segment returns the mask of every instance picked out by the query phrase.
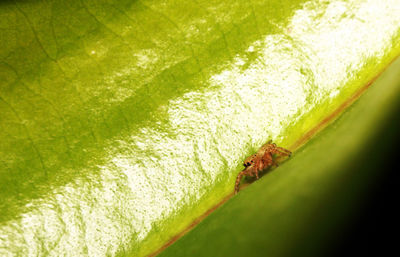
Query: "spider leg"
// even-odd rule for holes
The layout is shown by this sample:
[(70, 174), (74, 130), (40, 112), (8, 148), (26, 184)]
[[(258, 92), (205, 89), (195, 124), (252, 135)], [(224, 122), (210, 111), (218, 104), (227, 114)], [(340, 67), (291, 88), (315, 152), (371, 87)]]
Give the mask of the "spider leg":
[(281, 147), (277, 147), (276, 149), (278, 149), (280, 151), (285, 153), (289, 156), (293, 153), (291, 151)]
[(237, 176), (235, 184), (235, 194), (237, 194), (239, 190), (239, 185), (243, 176), (254, 176), (254, 166), (248, 166), (248, 167), (240, 172)]
[(264, 157), (263, 155), (263, 159), (264, 169), (269, 167), (269, 166), (273, 165), (274, 162), (272, 156), (271, 152), (265, 152)]
[(259, 171), (262, 171), (264, 167), (262, 159), (259, 159), (256, 164), (255, 166), (254, 173), (256, 177), (256, 179), (259, 179)]
[(270, 143), (272, 142), (271, 140), (269, 141), (265, 144), (259, 149), (259, 152), (265, 152), (270, 151), (271, 148), (276, 148), (272, 145), (275, 145)]
[(277, 154), (283, 156), (289, 156), (291, 155), (291, 151), (288, 150), (280, 147), (276, 147), (273, 149), (271, 149), (271, 152), (275, 154)]
[(246, 170), (242, 170), (244, 171), (241, 171), (238, 175), (236, 179), (235, 186), (235, 194), (237, 194), (239, 190), (239, 185), (242, 178), (245, 174)]

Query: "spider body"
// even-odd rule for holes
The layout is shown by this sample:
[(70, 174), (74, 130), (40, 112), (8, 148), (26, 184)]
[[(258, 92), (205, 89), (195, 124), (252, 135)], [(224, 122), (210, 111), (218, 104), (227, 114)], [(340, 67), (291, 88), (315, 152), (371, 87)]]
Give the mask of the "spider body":
[(239, 185), (241, 180), (243, 176), (249, 176), (259, 178), (259, 172), (273, 165), (278, 166), (277, 162), (274, 158), (274, 155), (283, 156), (290, 156), (291, 152), (288, 150), (278, 146), (270, 141), (264, 145), (254, 154), (245, 159), (244, 163), (245, 169), (238, 174), (235, 185), (235, 195), (239, 190)]

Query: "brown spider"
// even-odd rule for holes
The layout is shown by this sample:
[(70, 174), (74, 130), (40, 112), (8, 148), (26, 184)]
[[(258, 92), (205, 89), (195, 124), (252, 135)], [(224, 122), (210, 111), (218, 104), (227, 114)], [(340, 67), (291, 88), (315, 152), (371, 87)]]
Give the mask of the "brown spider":
[(273, 154), (284, 156), (290, 156), (291, 152), (288, 150), (281, 147), (275, 146), (277, 145), (269, 141), (258, 150), (256, 154), (249, 156), (244, 162), (245, 169), (238, 174), (235, 185), (235, 195), (239, 190), (239, 185), (241, 180), (243, 176), (249, 176), (259, 178), (259, 172), (273, 165), (278, 166), (278, 164), (274, 158), (273, 159)]

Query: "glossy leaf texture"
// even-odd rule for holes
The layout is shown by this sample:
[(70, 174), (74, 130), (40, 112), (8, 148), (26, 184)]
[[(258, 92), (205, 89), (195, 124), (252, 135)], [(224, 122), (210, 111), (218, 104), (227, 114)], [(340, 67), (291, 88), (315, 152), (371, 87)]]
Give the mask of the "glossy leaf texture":
[(143, 256), (152, 253), (232, 192), (236, 175), (241, 169), (244, 158), (270, 139), (282, 146), (296, 148), (300, 139), (382, 71), (400, 52), (400, 21), (398, 0), (316, 1), (193, 1), (65, 1), (17, 1), (0, 2), (0, 203), (0, 255)]
[[(186, 235), (159, 255), (160, 257), (175, 256), (303, 256), (334, 256), (335, 244), (338, 236), (343, 237), (344, 225), (348, 224), (348, 219), (370, 215), (366, 213), (357, 213), (369, 196), (370, 190), (386, 174), (394, 174), (388, 168), (392, 168), (388, 163), (398, 161), (387, 159), (394, 156), (390, 151), (398, 149), (400, 122), (399, 116), (400, 110), (400, 58), (398, 58), (359, 99), (334, 122), (312, 139), (293, 156), (291, 160), (282, 164), (276, 172), (267, 173), (266, 178), (254, 183), (213, 213)], [(363, 251), (357, 252), (362, 255), (375, 248), (370, 243), (377, 244), (380, 248), (376, 254), (386, 255), (395, 245), (389, 247), (388, 242), (396, 242), (383, 235), (376, 235), (373, 224), (364, 223), (371, 239), (360, 244)], [(386, 198), (378, 200), (393, 206)], [(379, 220), (373, 220), (374, 225), (381, 224)], [(382, 237), (382, 241), (376, 242), (375, 239)]]

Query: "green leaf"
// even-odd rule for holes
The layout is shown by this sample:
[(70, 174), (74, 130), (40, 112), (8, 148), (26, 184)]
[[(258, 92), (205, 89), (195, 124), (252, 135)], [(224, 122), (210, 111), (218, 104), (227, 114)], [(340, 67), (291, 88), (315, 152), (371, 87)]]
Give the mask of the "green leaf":
[(353, 100), (400, 52), (400, 21), (396, 0), (322, 1), (213, 1), (186, 2), (149, 0), (73, 1), (61, 0), (35, 1), (15, 0), (0, 3), (0, 205), (0, 255), (126, 255), (143, 256), (154, 252), (207, 211), (231, 194), (237, 173), (242, 169), (242, 160), (270, 139), (280, 145), (294, 150), (307, 141), (309, 133), (322, 128), (326, 121)]
[[(266, 175), (264, 179), (259, 180), (218, 209), (180, 240), (160, 254), (160, 257), (176, 256), (326, 256), (339, 234), (343, 234), (343, 226), (346, 222), (362, 204), (372, 185), (385, 173), (388, 151), (397, 148), (392, 139), (398, 139), (400, 104), (398, 100), (400, 96), (400, 58), (398, 58), (357, 102), (346, 111), (341, 117), (310, 141), (293, 156), (291, 160), (280, 165), (279, 169)], [(379, 237), (371, 230), (371, 238)]]

